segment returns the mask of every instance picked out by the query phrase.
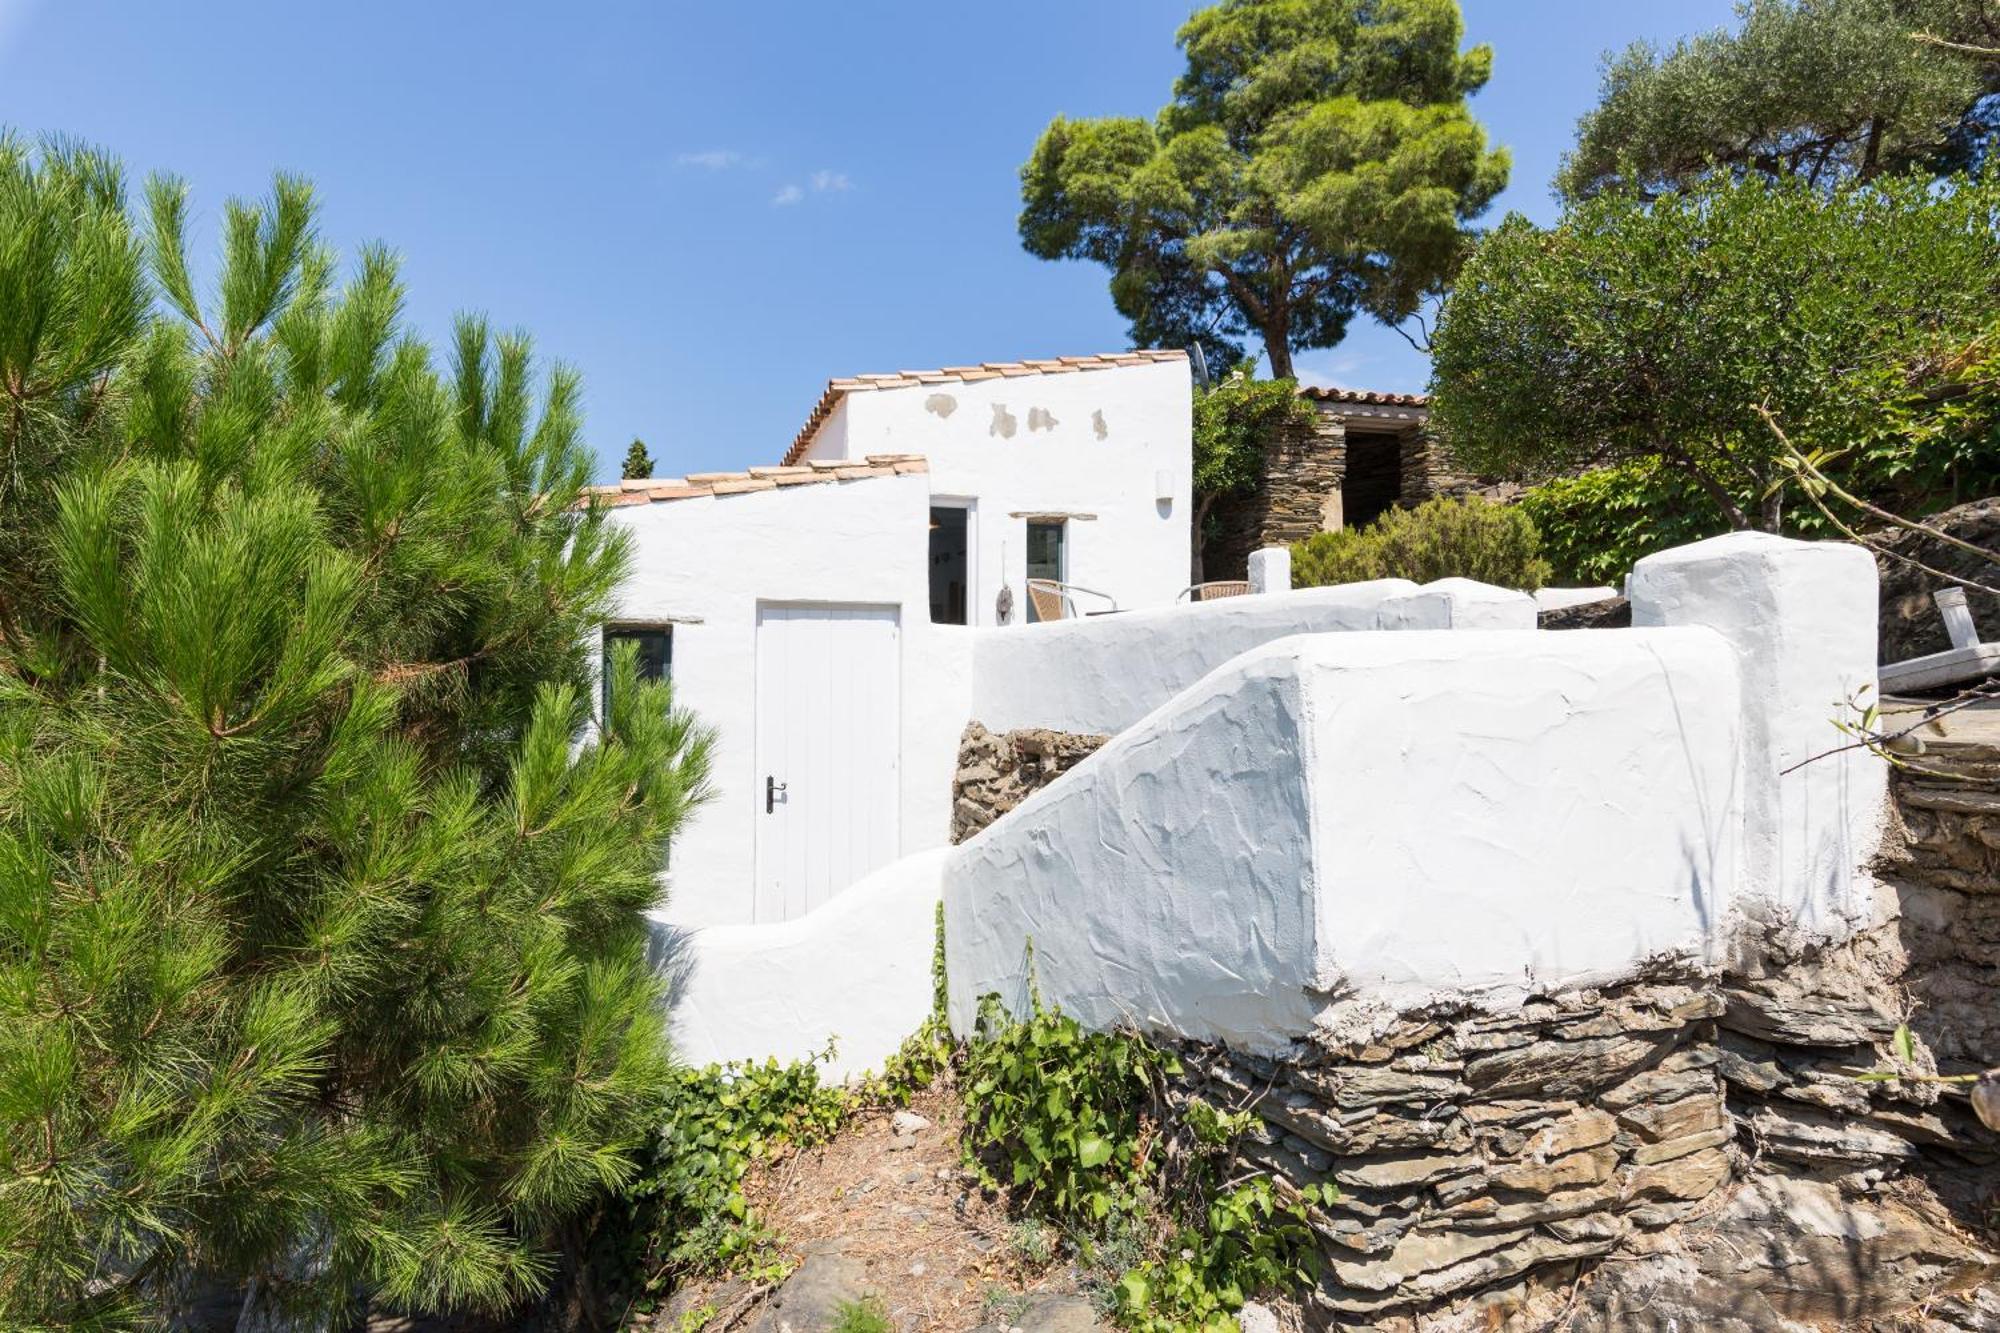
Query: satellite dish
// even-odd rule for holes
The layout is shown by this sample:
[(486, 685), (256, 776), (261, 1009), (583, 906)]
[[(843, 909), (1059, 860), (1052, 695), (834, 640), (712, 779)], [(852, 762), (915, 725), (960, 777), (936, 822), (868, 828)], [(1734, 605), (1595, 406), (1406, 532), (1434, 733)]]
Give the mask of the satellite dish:
[(1202, 347), (1198, 342), (1190, 346), (1189, 353), (1193, 374), (1196, 384), (1204, 389), (1210, 385), (1210, 377)]

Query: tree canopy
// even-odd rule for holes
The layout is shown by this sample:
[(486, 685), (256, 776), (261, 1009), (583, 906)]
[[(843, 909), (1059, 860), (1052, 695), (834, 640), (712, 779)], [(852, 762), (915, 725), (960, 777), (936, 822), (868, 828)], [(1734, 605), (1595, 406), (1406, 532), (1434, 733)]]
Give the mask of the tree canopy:
[(621, 467), (621, 477), (625, 479), (646, 479), (652, 477), (655, 464), (642, 440), (635, 438), (629, 446)]
[(1980, 50), (2000, 46), (2000, 5), (1993, 0), (1742, 0), (1737, 29), (1712, 31), (1682, 40), (1664, 53), (1644, 42), (1607, 61), (1600, 104), (1580, 120), (1577, 146), (1564, 160), (1556, 186), (1573, 200), (1620, 186), (1651, 194), (1683, 186), (1712, 171), (1796, 177), (1820, 187), (1917, 166), (1940, 172), (1969, 166), (1984, 154), (2000, 124), (2000, 55)]
[(1712, 178), (1649, 203), (1628, 193), (1601, 195), (1573, 207), (1556, 227), (1544, 231), (1513, 215), (1484, 239), (1461, 273), (1434, 339), (1433, 426), (1460, 460), (1479, 472), (1546, 476), (1598, 463), (1655, 458), (1701, 487), (1734, 526), (1776, 529), (1782, 524), (1784, 488), (1774, 435), (1758, 409), (1769, 409), (1802, 448), (1846, 449), (1877, 434), (1896, 396), (1920, 393), (1941, 359), (1956, 356), (1986, 330), (2000, 294), (2000, 179), (1939, 185), (1918, 175), (1821, 192), (1796, 179)]
[(571, 371), (538, 372), (527, 339), (462, 319), (445, 369), (401, 325), (402, 289), (389, 253), (370, 247), (344, 282), (317, 235), (311, 190), (282, 176), (264, 202), (229, 204), (213, 297), (199, 296), (186, 259), (184, 188), (155, 179), (136, 225), (117, 165), (94, 151), (0, 141), (0, 828), (0, 1326), (116, 1328), (159, 1321), (192, 1275), (245, 1284), (245, 1309), (316, 1327), (334, 1326), (359, 1293), (401, 1309), (501, 1311), (550, 1281), (563, 1219), (626, 1172), (658, 1100), (667, 1052), (640, 912), (655, 902), (665, 839), (705, 787), (707, 735), (624, 662), (600, 727), (591, 726), (592, 636), (628, 557), (603, 512), (576, 504), (589, 474)]
[(1140, 346), (1202, 345), (1214, 365), (1242, 360), (1246, 335), (1260, 337), (1275, 379), (1289, 377), (1294, 351), (1336, 345), (1358, 310), (1399, 324), (1448, 282), (1467, 245), (1466, 226), (1506, 184), (1508, 157), (1491, 149), (1465, 101), (1488, 81), (1492, 53), (1484, 46), (1461, 52), (1463, 25), (1457, 0), (1230, 0), (1194, 14), (1177, 34), (1187, 65), (1157, 118), (1054, 119), (1022, 170), (1021, 239), (1037, 257), (1087, 259), (1112, 270), (1112, 296)]

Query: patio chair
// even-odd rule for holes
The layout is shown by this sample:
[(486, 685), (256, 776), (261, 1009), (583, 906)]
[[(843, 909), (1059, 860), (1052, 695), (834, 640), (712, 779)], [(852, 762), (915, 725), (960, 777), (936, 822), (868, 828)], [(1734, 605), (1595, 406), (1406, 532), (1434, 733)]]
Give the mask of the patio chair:
[(1192, 585), (1181, 592), (1176, 600), (1187, 599), (1191, 602), (1202, 602), (1250, 594), (1250, 583), (1246, 580), (1219, 580)]
[(1090, 614), (1102, 614), (1106, 611), (1114, 612), (1119, 609), (1115, 600), (1111, 595), (1094, 590), (1053, 580), (1032, 578), (1027, 580), (1027, 589), (1038, 621), (1052, 621), (1077, 618), (1079, 613), (1075, 600), (1077, 594), (1103, 599), (1108, 605), (1105, 609)]

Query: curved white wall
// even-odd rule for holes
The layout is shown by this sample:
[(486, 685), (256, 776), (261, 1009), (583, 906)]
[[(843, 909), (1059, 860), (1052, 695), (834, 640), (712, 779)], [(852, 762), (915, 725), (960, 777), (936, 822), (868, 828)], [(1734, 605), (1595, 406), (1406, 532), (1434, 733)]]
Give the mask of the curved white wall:
[(1737, 823), (1738, 674), (1730, 646), (1707, 629), (1665, 631), (1323, 634), (1272, 642), (1218, 669), (952, 854), (945, 889), (953, 1024), (964, 1031), (985, 992), (1025, 1005), (1029, 944), (1042, 997), (1094, 1027), (1121, 1023), (1275, 1052), (1329, 1021), (1448, 995), (1504, 1003), (1528, 990), (1613, 978), (1651, 954), (1706, 955), (1733, 875)]
[(823, 1073), (835, 1081), (877, 1070), (923, 1022), (932, 1008), (935, 917), (948, 848), (937, 848), (902, 859), (867, 876), (815, 911), (785, 923), (688, 928), (652, 921), (658, 963), (672, 978), (674, 1042), (680, 1057), (693, 1064), (774, 1057), (783, 1062), (811, 1059), (833, 1042), (836, 1054)]

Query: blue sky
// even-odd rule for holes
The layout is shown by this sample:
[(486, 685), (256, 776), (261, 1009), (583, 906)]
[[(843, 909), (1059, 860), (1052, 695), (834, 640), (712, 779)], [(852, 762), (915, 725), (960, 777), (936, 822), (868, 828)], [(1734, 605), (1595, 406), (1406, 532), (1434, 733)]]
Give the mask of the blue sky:
[[(1052, 115), (1152, 114), (1165, 100), (1179, 63), (1172, 37), (1191, 0), (1013, 0), (1002, 7), (889, 3), (466, 3), (459, 0), (164, 4), (94, 0), (0, 0), (0, 125), (78, 135), (118, 151), (136, 173), (172, 169), (194, 185), (197, 247), (215, 248), (215, 220), (226, 197), (262, 193), (274, 168), (306, 174), (321, 190), (326, 238), (344, 250), (380, 238), (402, 253), (414, 323), (435, 341), (458, 309), (481, 309), (584, 371), (589, 432), (609, 477), (634, 434), (648, 440), (663, 475), (776, 461), (830, 375), (1113, 350), (1127, 344), (1099, 268), (1034, 260), (1015, 237), (1019, 165)], [(1495, 46), (1495, 74), (1474, 112), (1514, 155), (1513, 183), (1486, 220), (1512, 209), (1552, 218), (1548, 184), (1578, 116), (1595, 101), (1601, 53), (1643, 36), (1660, 42), (1729, 21), (1729, 0), (1463, 0), (1470, 39)], [(1357, 321), (1343, 345), (1300, 357), (1301, 374), (1320, 381), (1391, 390), (1422, 389), (1428, 366), (1392, 331)]]

